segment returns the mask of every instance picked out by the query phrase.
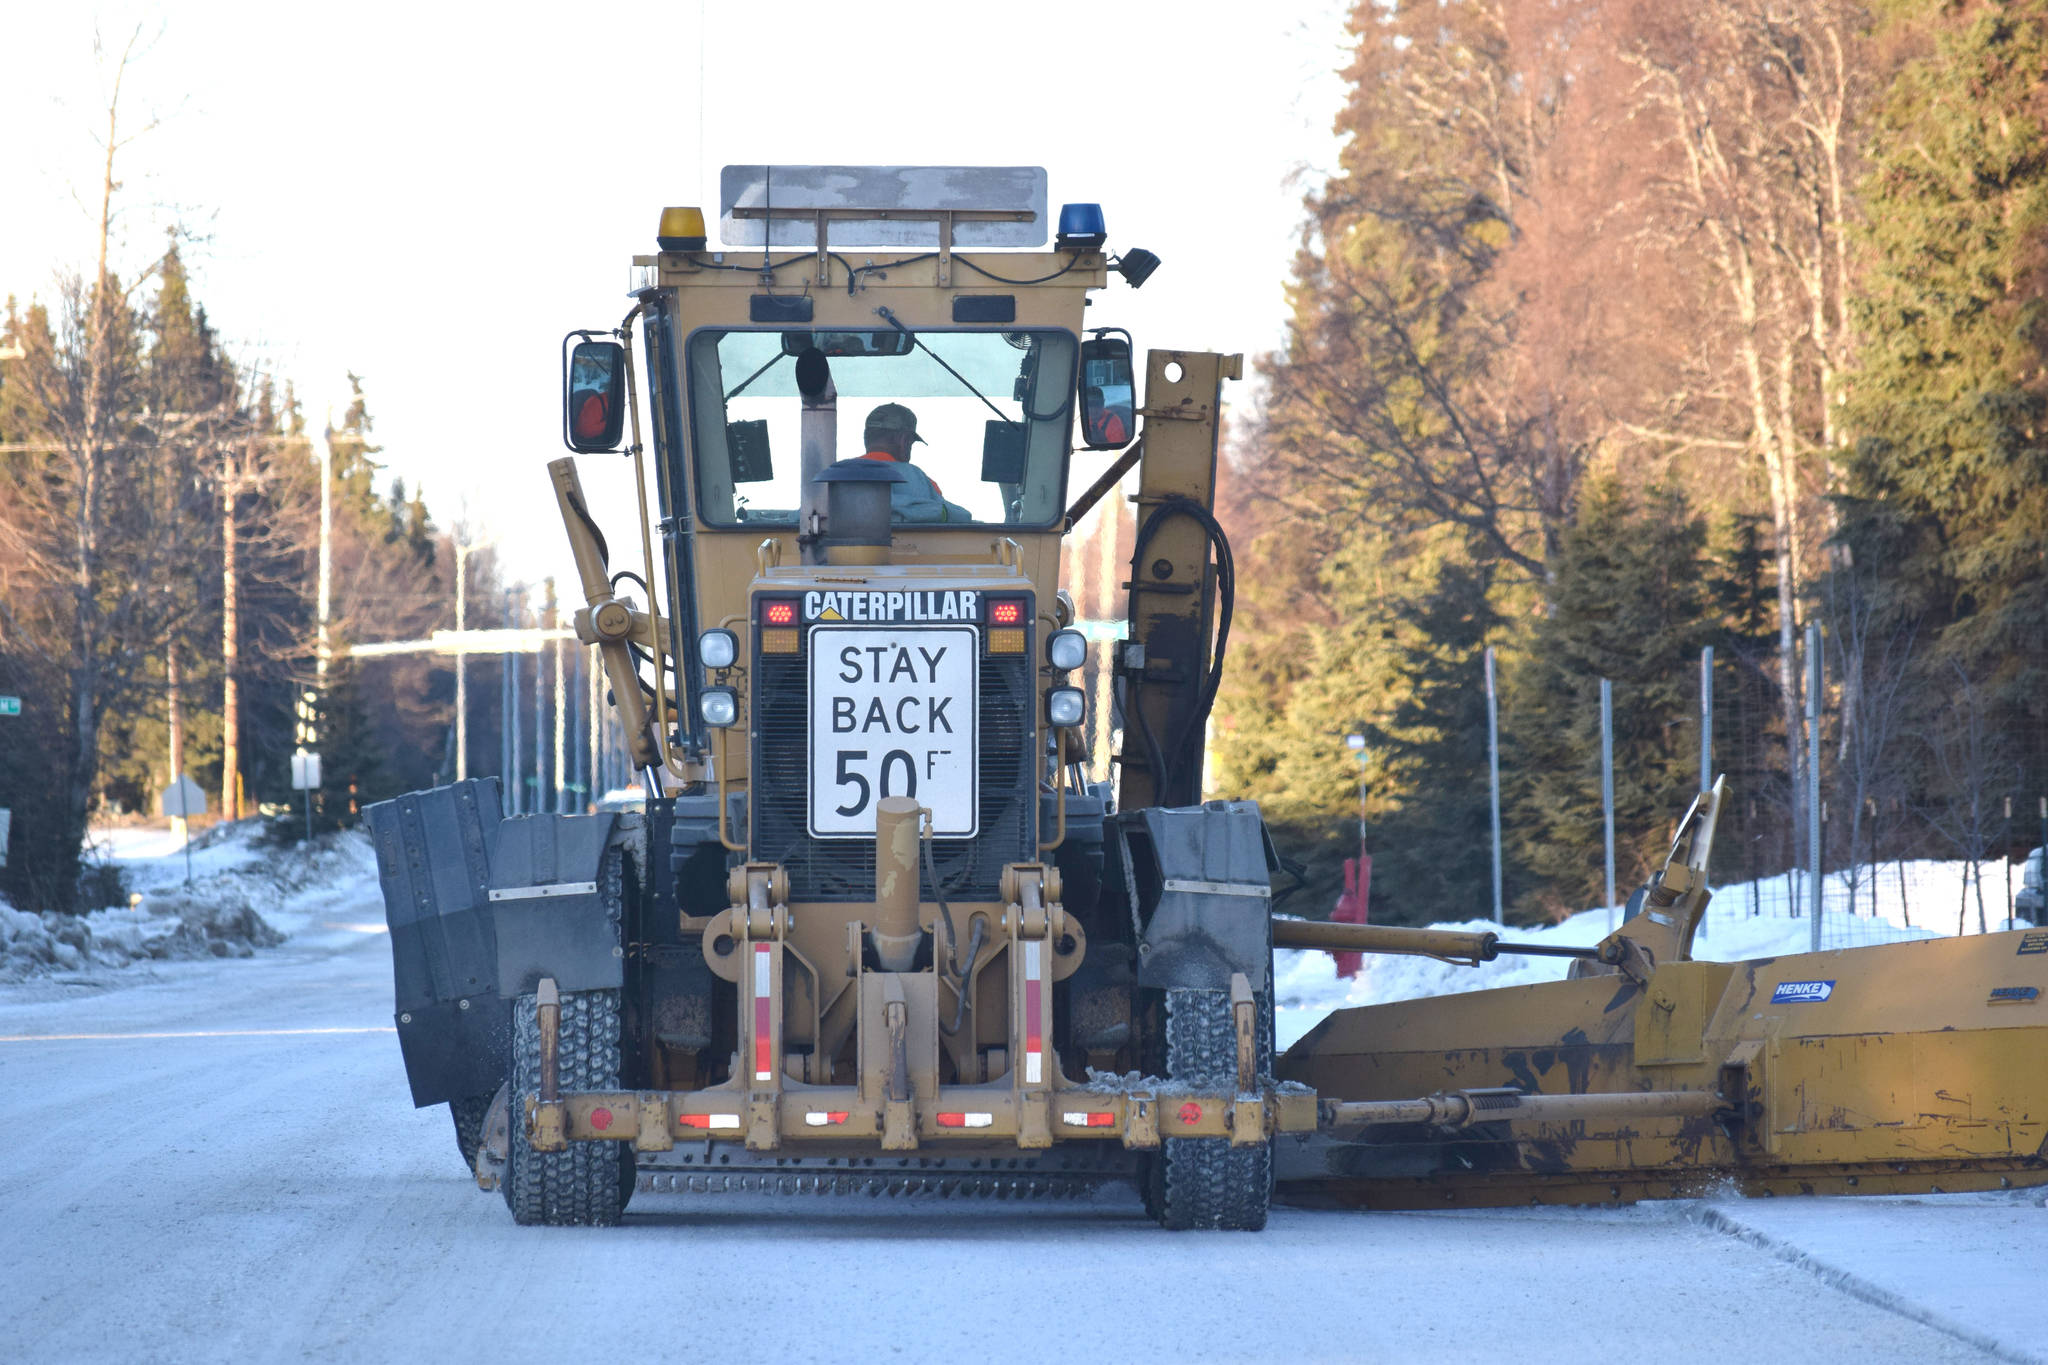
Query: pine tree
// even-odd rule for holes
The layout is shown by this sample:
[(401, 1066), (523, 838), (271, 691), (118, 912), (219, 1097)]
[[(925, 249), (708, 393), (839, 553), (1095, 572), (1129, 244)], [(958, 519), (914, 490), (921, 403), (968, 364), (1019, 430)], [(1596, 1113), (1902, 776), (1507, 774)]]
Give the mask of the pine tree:
[(1617, 897), (1642, 880), (1660, 861), (1673, 824), (1697, 789), (1696, 755), (1687, 718), (1697, 701), (1692, 680), (1699, 650), (1714, 637), (1714, 614), (1706, 592), (1705, 525), (1676, 489), (1654, 488), (1636, 494), (1611, 475), (1585, 484), (1578, 519), (1562, 540), (1550, 613), (1538, 623), (1527, 655), (1513, 661), (1503, 685), (1504, 784), (1515, 796), (1506, 834), (1532, 882), (1514, 901), (1523, 916), (1555, 916), (1600, 903), (1603, 879), (1599, 682), (1606, 677), (1613, 685)]
[[(2038, 737), (2048, 714), (2048, 454), (2048, 254), (2048, 115), (2039, 94), (2048, 84), (2048, 5), (2039, 0), (1975, 0), (1966, 4), (1902, 6), (1894, 27), (1931, 33), (1931, 50), (1902, 68), (1880, 102), (1875, 156), (1866, 181), (1865, 292), (1858, 311), (1862, 353), (1847, 414), (1856, 447), (1847, 463), (1843, 541), (1859, 566), (1884, 566), (1874, 586), (1886, 615), (1877, 624), (1917, 623), (1925, 640), (1923, 697), (1946, 699), (1964, 677), (2002, 751), (2015, 755), (2020, 789), (2037, 792), (2048, 776)], [(1914, 724), (1928, 734), (1937, 731), (1930, 714)]]

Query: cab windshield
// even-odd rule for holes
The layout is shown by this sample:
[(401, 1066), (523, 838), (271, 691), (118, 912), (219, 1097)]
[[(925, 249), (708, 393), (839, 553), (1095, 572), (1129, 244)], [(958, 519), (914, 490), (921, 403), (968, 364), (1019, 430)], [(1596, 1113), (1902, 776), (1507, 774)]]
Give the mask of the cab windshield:
[(699, 329), (687, 345), (687, 383), (700, 517), (712, 526), (795, 526), (801, 499), (799, 357), (813, 348), (824, 356), (837, 392), (837, 459), (870, 456), (867, 427), (914, 431), (918, 441), (909, 444), (910, 483), (896, 485), (891, 501), (898, 524), (1048, 526), (1061, 514), (1078, 347), (1072, 334), (1061, 330), (907, 331), (887, 327), (874, 331)]

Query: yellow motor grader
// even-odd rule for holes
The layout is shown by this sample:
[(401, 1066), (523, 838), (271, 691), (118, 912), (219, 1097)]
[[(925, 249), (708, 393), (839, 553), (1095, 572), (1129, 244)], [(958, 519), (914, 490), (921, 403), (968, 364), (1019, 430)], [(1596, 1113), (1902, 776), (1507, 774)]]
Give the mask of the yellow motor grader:
[[(573, 458), (549, 466), (585, 598), (576, 633), (597, 647), (645, 799), (643, 812), (506, 817), (495, 779), (469, 780), (370, 807), (394, 955), (398, 1036), (416, 1105), (449, 1104), (465, 1160), (522, 1223), (615, 1223), (635, 1189), (1059, 1194), (1124, 1180), (1168, 1228), (1261, 1228), (1274, 1194), (1374, 1205), (1612, 1200), (1678, 1194), (1728, 1180), (1748, 1190), (1957, 1188), (2048, 1181), (2047, 934), (2008, 934), (1733, 964), (1690, 961), (1720, 792), (1701, 797), (1633, 917), (1597, 948), (1556, 950), (1472, 934), (1275, 919), (1272, 848), (1253, 802), (1201, 800), (1204, 732), (1228, 647), (1234, 566), (1212, 509), (1222, 381), (1240, 377), (1239, 356), (1152, 350), (1139, 365), (1129, 333), (1087, 324), (1092, 293), (1143, 284), (1160, 262), (1140, 248), (1111, 255), (1099, 206), (1064, 205), (1049, 252), (1045, 172), (1037, 168), (737, 166), (722, 172), (718, 249), (698, 209), (666, 209), (621, 324), (564, 339), (564, 440), (577, 454), (630, 459), (642, 501), (637, 553), (624, 568), (590, 513)], [(1272, 988), (1275, 945), (1487, 959), (1506, 951), (1580, 957), (1560, 983), (1341, 1011), (1276, 1059)], [(1126, 630), (1113, 647), (1119, 753), (1114, 784), (1086, 772), (1085, 638), (1059, 585), (1064, 535), (1136, 471)]]

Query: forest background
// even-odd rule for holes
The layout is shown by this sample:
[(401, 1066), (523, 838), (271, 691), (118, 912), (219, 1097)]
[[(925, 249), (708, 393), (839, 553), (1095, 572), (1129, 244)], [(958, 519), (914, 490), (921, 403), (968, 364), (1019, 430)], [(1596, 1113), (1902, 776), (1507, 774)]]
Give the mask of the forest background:
[(2048, 5), (2039, 0), (1784, 0), (1369, 3), (1356, 8), (1341, 165), (1308, 200), (1285, 347), (1262, 362), (1263, 408), (1240, 440), (1225, 508), (1243, 584), (1212, 742), (1214, 790), (1255, 797), (1313, 890), (1295, 904), (1322, 914), (1367, 821), (1375, 920), (1458, 920), (1493, 914), (1484, 650), (1497, 659), (1506, 913), (1515, 920), (1550, 918), (1603, 901), (1598, 681), (1612, 680), (1619, 894), (1653, 871), (1700, 778), (1701, 649), (1712, 645), (1715, 764), (1734, 796), (1717, 845), (1716, 881), (1774, 873), (1805, 859), (1805, 627), (1822, 625), (1820, 812), (1831, 868), (1911, 855), (1979, 858), (2025, 851), (2048, 786), (2048, 561), (2043, 292), (2048, 283)]
[[(1353, 11), (1339, 164), (1308, 198), (1287, 344), (1260, 364), (1259, 411), (1237, 418), (1225, 505), (1245, 585), (1213, 737), (1212, 789), (1257, 798), (1314, 891), (1295, 905), (1320, 914), (1356, 841), (1362, 776), (1378, 919), (1458, 919), (1490, 909), (1484, 649), (1499, 657), (1506, 899), (1514, 918), (1548, 917), (1600, 899), (1598, 679), (1614, 682), (1620, 883), (1641, 879), (1697, 783), (1700, 648), (1715, 646), (1717, 763), (1738, 795), (1717, 873), (1776, 871), (1802, 847), (1803, 627), (1823, 625), (1822, 780), (1831, 861), (2024, 847), (2027, 808), (2048, 791), (2043, 639), (2048, 623), (2042, 295), (2048, 251), (2048, 0), (1724, 0), (1680, 7), (1635, 0), (1368, 0)], [(381, 483), (368, 396), (312, 432), (286, 377), (226, 351), (190, 285), (178, 234), (142, 260), (113, 259), (121, 167), (132, 153), (115, 89), (96, 237), (56, 286), (14, 280), (0, 339), (0, 691), (23, 697), (23, 716), (0, 723), (0, 804), (16, 812), (1, 892), (30, 909), (81, 905), (76, 849), (97, 812), (147, 808), (172, 769), (190, 771), (226, 813), (290, 801), (288, 757), (308, 721), (326, 753), (321, 818), (346, 821), (364, 802), (452, 775), (453, 668), (442, 658), (346, 663), (343, 641), (419, 637), (454, 622), (455, 545), (418, 490)], [(315, 528), (322, 461), (335, 479), (330, 663), (316, 646)], [(488, 549), (465, 558), (474, 625), (512, 623), (512, 600)], [(471, 687), (472, 734), (492, 729), (490, 689)]]
[[(0, 329), (0, 693), (20, 698), (20, 713), (0, 721), (0, 806), (12, 811), (0, 893), (21, 909), (85, 911), (121, 898), (119, 882), (80, 860), (90, 822), (103, 816), (153, 812), (173, 774), (187, 774), (208, 794), (205, 821), (289, 810), (294, 831), (303, 796), (291, 787), (291, 754), (310, 743), (325, 759), (308, 818), (323, 829), (353, 822), (365, 803), (452, 776), (453, 660), (426, 654), (354, 662), (350, 641), (419, 639), (454, 624), (455, 535), (437, 524), (420, 489), (382, 478), (365, 384), (351, 374), (352, 404), (312, 432), (288, 378), (228, 352), (192, 287), (184, 256), (193, 239), (178, 227), (142, 259), (122, 262), (123, 178), (148, 132), (119, 100), (137, 41), (106, 54), (111, 84), (92, 234), (80, 243), (82, 266), (51, 283), (8, 294)], [(487, 548), (463, 557), (473, 625), (521, 624), (525, 585), (505, 585)], [(319, 561), (322, 464), (331, 471), (329, 602), (325, 648), (319, 637)], [(472, 687), (472, 722), (495, 729), (496, 696)]]

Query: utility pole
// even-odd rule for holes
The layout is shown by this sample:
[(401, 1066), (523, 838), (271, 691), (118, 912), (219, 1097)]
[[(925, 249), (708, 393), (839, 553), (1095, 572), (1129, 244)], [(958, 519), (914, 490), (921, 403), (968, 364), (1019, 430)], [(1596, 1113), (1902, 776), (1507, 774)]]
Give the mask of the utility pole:
[(602, 723), (600, 669), (595, 645), (583, 649), (583, 659), (586, 676), (588, 770), (586, 808), (593, 806), (604, 790), (601, 772), (603, 727)]
[[(456, 653), (455, 780), (459, 782), (467, 779), (467, 703), (466, 670), (467, 651)], [(473, 543), (467, 543), (465, 527), (464, 538), (455, 545), (455, 629), (459, 633), (465, 629), (466, 611), (466, 562), (469, 554), (494, 542), (489, 538)]]
[[(521, 703), (518, 694), (518, 655), (506, 655), (506, 754), (510, 760), (506, 765), (506, 814), (523, 814), (526, 809), (526, 788), (520, 772), (520, 725), (517, 714)], [(512, 624), (512, 589), (506, 589), (506, 624)]]
[(230, 450), (223, 450), (222, 482), (223, 702), (222, 727), (222, 820), (231, 822), (240, 818), (240, 806), (238, 557), (237, 501), (246, 484), (247, 469)]
[(567, 727), (569, 714), (565, 672), (565, 658), (561, 640), (552, 643), (554, 672), (555, 740), (553, 771), (554, 795), (554, 809), (556, 813), (568, 813), (567, 763), (568, 755)]
[[(535, 660), (533, 698), (533, 788), (531, 809), (535, 813), (544, 812), (545, 806), (547, 749), (544, 738), (546, 730), (547, 677), (542, 658), (537, 654)], [(542, 608), (536, 622), (544, 628), (551, 624), (554, 597), (553, 580), (549, 577), (546, 581)]]
[[(1110, 619), (1115, 599), (1118, 538), (1121, 522), (1122, 493), (1120, 487), (1102, 500), (1098, 514), (1096, 587), (1098, 595), (1093, 616), (1100, 620)], [(1097, 664), (1095, 697), (1092, 709), (1096, 727), (1095, 753), (1103, 781), (1107, 784), (1112, 777), (1114, 702), (1114, 660), (1118, 642), (1113, 638), (1101, 641)]]
[(332, 543), (332, 475), (333, 451), (331, 438), (324, 441), (320, 462), (320, 521), (318, 555), (316, 620), (317, 626), (316, 653), (316, 688), (324, 698), (332, 650), (330, 632), (331, 617)]

